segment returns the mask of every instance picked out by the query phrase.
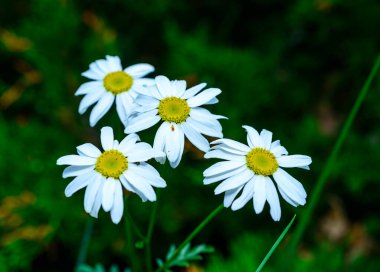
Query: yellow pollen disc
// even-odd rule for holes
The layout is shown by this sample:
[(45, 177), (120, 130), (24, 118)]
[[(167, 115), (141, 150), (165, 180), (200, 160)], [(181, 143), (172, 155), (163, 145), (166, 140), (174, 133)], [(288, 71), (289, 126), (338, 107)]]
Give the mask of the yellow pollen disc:
[(162, 120), (170, 122), (181, 123), (185, 121), (188, 117), (190, 112), (190, 108), (187, 103), (185, 99), (183, 99), (176, 97), (168, 97), (161, 100), (158, 107), (158, 112)]
[(246, 156), (246, 163), (248, 168), (252, 170), (255, 174), (260, 175), (267, 176), (271, 175), (276, 172), (279, 166), (277, 161), (275, 157), (272, 153), (267, 150), (263, 148), (253, 148)]
[(132, 87), (133, 83), (133, 78), (128, 74), (123, 71), (115, 71), (117, 72), (112, 72), (106, 75), (103, 80), (103, 84), (106, 90), (116, 95), (129, 90)]
[(126, 157), (120, 152), (116, 150), (108, 150), (104, 152), (97, 158), (97, 160), (95, 166), (95, 170), (101, 174), (106, 177), (112, 177), (116, 179), (126, 170), (128, 169), (128, 161)]

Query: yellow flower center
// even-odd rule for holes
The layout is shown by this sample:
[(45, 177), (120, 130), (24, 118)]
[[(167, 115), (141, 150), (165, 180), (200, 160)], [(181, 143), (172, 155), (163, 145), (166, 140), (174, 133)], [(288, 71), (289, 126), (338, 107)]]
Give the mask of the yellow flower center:
[(246, 156), (246, 163), (248, 168), (258, 175), (268, 176), (273, 174), (274, 173), (275, 173), (279, 166), (277, 161), (275, 157), (272, 153), (267, 150), (263, 148), (253, 148)]
[(158, 107), (158, 112), (162, 120), (170, 122), (181, 123), (185, 121), (188, 117), (190, 112), (190, 108), (187, 103), (185, 99), (183, 99), (176, 97), (168, 97), (161, 100)]
[(106, 177), (112, 177), (116, 179), (126, 170), (128, 169), (128, 161), (126, 157), (120, 152), (117, 150), (108, 150), (104, 152), (97, 158), (97, 160), (95, 166), (95, 170), (99, 172), (101, 174)]
[(103, 84), (106, 90), (116, 95), (129, 90), (132, 87), (133, 83), (133, 77), (123, 71), (115, 71), (117, 72), (112, 72), (106, 75), (103, 80)]

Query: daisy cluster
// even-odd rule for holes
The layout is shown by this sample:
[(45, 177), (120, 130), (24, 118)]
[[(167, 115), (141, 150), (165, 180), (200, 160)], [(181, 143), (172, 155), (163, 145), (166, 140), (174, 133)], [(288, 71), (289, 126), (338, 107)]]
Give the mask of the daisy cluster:
[[(160, 75), (154, 78), (145, 77), (155, 69), (151, 64), (135, 64), (124, 69), (118, 56), (106, 56), (106, 59), (94, 61), (82, 75), (91, 80), (81, 85), (74, 95), (84, 95), (79, 106), (79, 113), (83, 114), (93, 105), (89, 120), (92, 127), (109, 111), (115, 102), (117, 114), (125, 128), (126, 137), (120, 141), (114, 139), (112, 127), (102, 127), (100, 135), (101, 149), (89, 143), (78, 146), (76, 155), (67, 155), (58, 159), (57, 165), (69, 165), (63, 172), (63, 178), (75, 177), (66, 188), (65, 195), (69, 197), (78, 190), (85, 188), (84, 210), (96, 218), (101, 207), (111, 214), (111, 218), (114, 223), (119, 223), (123, 213), (123, 189), (136, 194), (144, 201), (156, 201), (154, 187), (161, 188), (166, 187), (166, 182), (160, 176), (159, 172), (146, 161), (153, 159), (162, 164), (167, 160), (173, 169), (180, 164), (184, 149), (185, 138), (201, 151), (205, 152), (205, 159), (215, 158), (221, 160), (204, 171), (204, 185), (220, 182), (215, 189), (215, 194), (224, 193), (224, 206), (236, 211), (252, 200), (255, 213), (261, 213), (266, 202), (269, 202), (271, 216), (276, 221), (280, 220), (281, 210), (278, 191), (285, 201), (294, 206), (306, 204), (306, 193), (301, 183), (286, 172), (283, 168), (299, 168), (308, 169), (312, 158), (302, 155), (290, 155), (278, 140), (272, 141), (272, 132), (264, 129), (260, 133), (250, 126), (243, 126), (247, 133), (247, 144), (224, 138), (219, 120), (227, 117), (213, 114), (203, 106), (218, 103), (217, 97), (222, 91), (217, 88), (206, 88), (205, 82), (189, 88), (185, 80), (169, 80), (166, 76)], [(136, 133), (147, 129), (159, 124), (152, 146), (141, 141)], [(210, 144), (207, 137), (218, 138)]]

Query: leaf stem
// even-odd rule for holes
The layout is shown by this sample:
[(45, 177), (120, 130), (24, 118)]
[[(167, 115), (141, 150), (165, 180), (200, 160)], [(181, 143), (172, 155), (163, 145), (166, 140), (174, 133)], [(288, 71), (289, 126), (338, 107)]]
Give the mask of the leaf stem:
[(145, 243), (145, 251), (146, 263), (147, 271), (149, 272), (153, 271), (152, 268), (151, 246), (151, 240), (155, 223), (156, 221), (157, 210), (159, 198), (160, 191), (158, 189), (157, 194), (157, 198), (156, 202), (153, 203), (153, 208), (150, 217), (146, 238), (144, 239)]
[(274, 251), (283, 239), (284, 238), (286, 234), (289, 230), (293, 223), (296, 217), (296, 214), (295, 214), (290, 222), (281, 234), (273, 245), (272, 247), (266, 255), (265, 257), (260, 264), (256, 271), (257, 272), (261, 271), (264, 266), (273, 253)]
[(309, 204), (305, 209), (303, 213), (300, 214), (300, 222), (297, 226), (293, 235), (290, 245), (290, 253), (294, 254), (299, 243), (310, 220), (311, 216), (314, 211), (318, 201), (321, 193), (330, 175), (332, 170), (338, 154), (343, 144), (347, 137), (353, 122), (360, 108), (372, 82), (380, 67), (380, 54), (376, 60), (374, 65), (354, 104), (348, 117), (344, 124), (342, 129), (330, 155), (317, 181), (316, 186), (311, 196)]
[(180, 245), (175, 251), (171, 258), (166, 261), (163, 266), (162, 266), (158, 269), (155, 271), (158, 272), (165, 271), (168, 267), (168, 266), (177, 256), (184, 247), (202, 230), (216, 215), (220, 213), (220, 211), (224, 208), (224, 204), (221, 204), (210, 213), (188, 236)]
[(77, 269), (83, 264), (85, 264), (88, 250), (89, 244), (91, 240), (91, 237), (93, 229), (94, 219), (90, 217), (87, 222), (85, 228), (82, 238), (80, 246), (79, 254), (78, 255), (76, 265), (76, 269)]

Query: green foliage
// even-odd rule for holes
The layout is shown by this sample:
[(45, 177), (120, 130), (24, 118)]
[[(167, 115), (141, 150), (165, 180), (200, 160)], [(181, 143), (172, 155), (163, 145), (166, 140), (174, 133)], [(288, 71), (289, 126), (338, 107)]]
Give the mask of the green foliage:
[(214, 248), (210, 246), (203, 244), (195, 246), (192, 249), (190, 244), (188, 244), (182, 248), (179, 253), (175, 257), (176, 249), (175, 245), (171, 245), (167, 254), (165, 260), (157, 259), (157, 263), (159, 268), (163, 268), (165, 269), (162, 271), (169, 272), (173, 271), (170, 268), (177, 266), (182, 267), (188, 267), (192, 261), (202, 260), (201, 254), (214, 252)]
[[(2, 183), (0, 194), (0, 271), (72, 271), (88, 216), (83, 210), (83, 191), (65, 199), (63, 192), (69, 181), (61, 178), (63, 168), (55, 166), (57, 158), (75, 151), (75, 147), (85, 142), (98, 143), (100, 127), (112, 124), (120, 140), (123, 135), (121, 126), (117, 129), (115, 107), (93, 128), (89, 128), (89, 113), (77, 114), (80, 98), (73, 95), (76, 89), (87, 80), (79, 75), (87, 69), (89, 63), (106, 55), (120, 55), (124, 66), (140, 62), (152, 63), (156, 69), (155, 75), (164, 74), (173, 79), (186, 79), (189, 87), (202, 82), (222, 90), (219, 103), (208, 107), (214, 113), (228, 116), (229, 120), (221, 120), (225, 137), (245, 142), (243, 124), (269, 129), (292, 154), (308, 154), (314, 159), (309, 173), (293, 170), (291, 174), (301, 181), (310, 195), (343, 121), (367, 75), (380, 47), (380, 38), (376, 26), (380, 25), (380, 6), (374, 1), (304, 0), (282, 1), (278, 0), (240, 1), (130, 1), (15, 0), (3, 1), (0, 16), (0, 176)], [(379, 261), (372, 246), (368, 250), (351, 244), (352, 229), (340, 242), (332, 241), (321, 226), (331, 210), (327, 200), (331, 197), (339, 199), (348, 225), (361, 225), (366, 231), (366, 237), (376, 245), (380, 239), (380, 225), (378, 217), (378, 162), (380, 158), (380, 109), (378, 105), (380, 82), (378, 75), (344, 146), (316, 210), (299, 254), (292, 259), (280, 260), (287, 248), (280, 245), (265, 269), (281, 272), (284, 264), (295, 260), (294, 271), (321, 271), (352, 270), (375, 271)], [(222, 196), (214, 196), (213, 187), (202, 185), (202, 172), (213, 162), (204, 160), (200, 152), (188, 144), (180, 166), (174, 170), (154, 163), (169, 185), (162, 191), (152, 243), (153, 258), (166, 250), (167, 242), (177, 242), (222, 201)], [(215, 245), (217, 253), (206, 266), (206, 271), (246, 271), (247, 266), (255, 270), (290, 215), (304, 208), (294, 208), (282, 201), (283, 219), (279, 224), (271, 221), (267, 206), (262, 215), (256, 215), (250, 205), (237, 212), (225, 211), (196, 238), (200, 241)], [(126, 239), (121, 225), (115, 226), (109, 221), (109, 215), (101, 212), (95, 224), (87, 258), (88, 263), (98, 262), (109, 268), (113, 263), (121, 267), (131, 267), (126, 255)], [(139, 228), (145, 231), (152, 206), (131, 195), (128, 207)], [(145, 141), (152, 144), (155, 128), (138, 134)], [(20, 202), (25, 193), (33, 195), (33, 202)], [(347, 258), (351, 251), (359, 252), (356, 259)], [(137, 248), (137, 257), (141, 258), (144, 249)]]
[(79, 266), (76, 270), (76, 272), (120, 272), (131, 272), (131, 270), (127, 268), (123, 270), (119, 270), (118, 266), (116, 265), (112, 265), (108, 271), (102, 264), (96, 264), (94, 268), (88, 265), (83, 265)]

